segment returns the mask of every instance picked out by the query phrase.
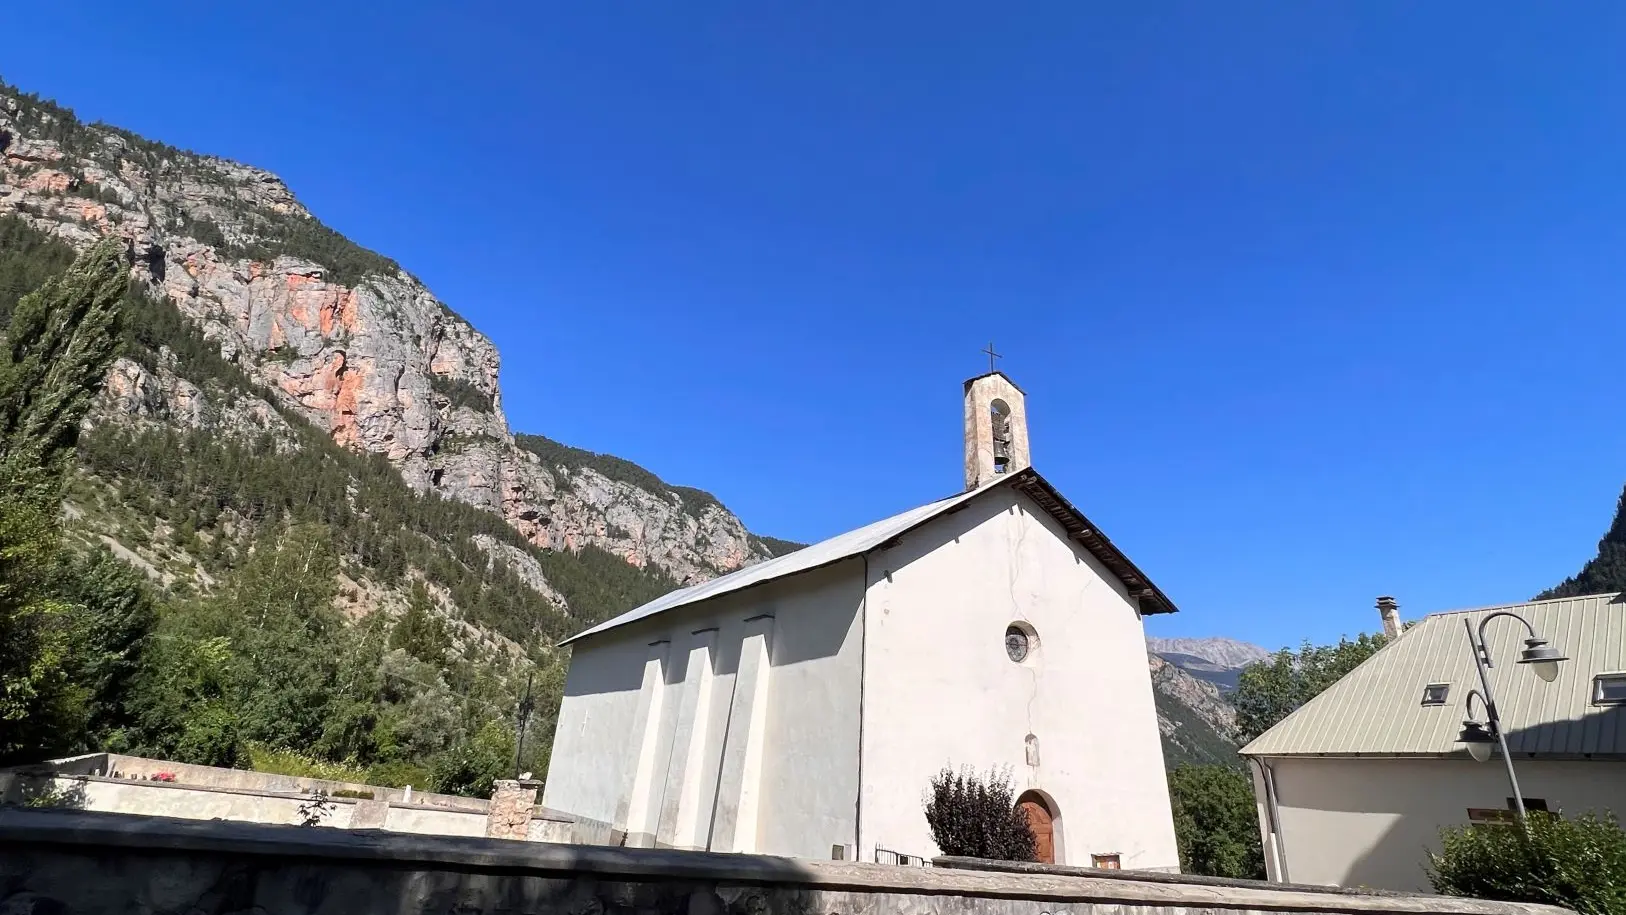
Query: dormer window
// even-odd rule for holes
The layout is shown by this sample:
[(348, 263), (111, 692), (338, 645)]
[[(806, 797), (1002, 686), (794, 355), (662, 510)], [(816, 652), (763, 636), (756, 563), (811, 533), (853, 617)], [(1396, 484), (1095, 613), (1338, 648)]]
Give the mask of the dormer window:
[(1594, 678), (1592, 696), (1592, 704), (1597, 705), (1617, 705), (1626, 704), (1626, 672), (1600, 673)]
[(1437, 683), (1424, 686), (1421, 704), (1425, 706), (1443, 706), (1447, 700), (1450, 688), (1449, 684)]

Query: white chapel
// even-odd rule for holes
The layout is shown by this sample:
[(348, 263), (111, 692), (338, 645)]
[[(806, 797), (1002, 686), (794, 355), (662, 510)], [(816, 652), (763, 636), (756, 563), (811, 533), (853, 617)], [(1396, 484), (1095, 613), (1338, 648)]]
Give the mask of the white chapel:
[(930, 779), (945, 766), (1007, 767), (1037, 837), (1041, 860), (1070, 865), (1177, 870), (1178, 859), (1141, 618), (1177, 609), (1138, 567), (1031, 466), (1023, 391), (998, 370), (965, 382), (965, 491), (713, 580), (672, 593), (576, 635), (543, 796), (545, 807), (613, 826), (632, 845), (887, 862), (937, 854), (922, 808)]

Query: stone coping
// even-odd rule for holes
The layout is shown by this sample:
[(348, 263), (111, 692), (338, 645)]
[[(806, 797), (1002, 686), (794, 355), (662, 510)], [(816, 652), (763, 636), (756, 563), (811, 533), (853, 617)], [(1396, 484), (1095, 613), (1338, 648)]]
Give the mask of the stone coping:
[(1568, 910), (1547, 906), (1422, 895), (1376, 895), (1277, 888), (1263, 883), (1223, 886), (1064, 874), (922, 868), (730, 854), (526, 842), (356, 830), (187, 820), (80, 811), (0, 809), (0, 846), (67, 845), (77, 850), (126, 849), (132, 854), (190, 853), (205, 856), (317, 859), (329, 865), (415, 866), (430, 870), (495, 871), (533, 876), (594, 877), (638, 882), (674, 881), (782, 886), (878, 893), (1104, 903), (1143, 906), (1309, 912), (1440, 913), (1444, 915), (1560, 915)]
[[(210, 793), (307, 801), (319, 795), (308, 792), (214, 786), (177, 782), (90, 775), (58, 775), (24, 776), (31, 778), (47, 778), (57, 781), (88, 782), (168, 789), (176, 789)], [(435, 805), (389, 801), (391, 809), (410, 809), (439, 812), (460, 813), (476, 816), (485, 816), (484, 811)], [(322, 796), (336, 805), (352, 804), (379, 799), (375, 798), (360, 798), (327, 794)]]
[[(295, 800), (308, 800), (317, 795), (309, 792), (215, 786), (178, 782), (77, 774), (28, 774), (21, 777), (62, 781), (90, 782), (227, 794)], [(354, 804), (368, 801), (387, 803), (391, 809), (397, 809), (460, 814), (483, 817), (487, 816), (487, 810), (474, 804), (485, 805), (490, 802), (477, 798), (465, 799), (474, 802), (465, 807), (402, 801), (383, 798), (360, 798), (325, 793), (326, 798), (335, 804)], [(573, 818), (536, 805), (531, 818), (553, 822), (576, 823)]]
[(1261, 881), (1200, 875), (1124, 869), (1111, 869), (996, 860), (955, 856), (940, 856), (932, 859), (933, 867), (986, 872), (1069, 875), (1112, 880), (1125, 880), (1221, 887), (1254, 888), (1264, 885), (1274, 888), (1299, 892), (1381, 897), (1418, 896), (1425, 898), (1442, 898), (1427, 894), (1409, 894), (1391, 890), (1361, 887), (1353, 888), (1312, 884), (1282, 883), (1265, 883)]
[[(115, 753), (100, 752), (15, 766), (0, 770), (0, 776), (41, 777), (99, 777), (125, 781), (150, 781), (146, 779), (119, 778), (110, 774), (115, 768), (144, 773), (170, 772), (178, 777), (172, 784), (204, 788), (223, 788), (250, 794), (276, 795), (280, 792), (347, 791), (372, 791), (376, 800), (399, 800), (404, 803), (481, 813), (486, 811), (488, 800), (414, 790), (408, 802), (403, 788), (332, 779), (215, 767)], [(249, 780), (246, 784), (206, 784), (203, 780), (211, 777), (227, 780)], [(110, 773), (99, 776), (85, 768), (101, 768)]]

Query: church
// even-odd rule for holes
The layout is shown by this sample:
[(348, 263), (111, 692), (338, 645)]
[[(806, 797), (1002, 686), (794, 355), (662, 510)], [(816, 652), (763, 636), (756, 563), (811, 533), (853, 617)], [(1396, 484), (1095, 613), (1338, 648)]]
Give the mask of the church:
[(621, 830), (627, 845), (898, 863), (937, 854), (923, 811), (930, 778), (945, 767), (1007, 770), (1038, 841), (1040, 860), (1060, 864), (1176, 871), (1178, 857), (1143, 635), (1143, 615), (1175, 612), (1175, 606), (1129, 558), (1031, 466), (1023, 392), (1000, 371), (965, 381), (965, 490), (789, 554), (671, 593), (576, 635), (544, 790), (543, 806)]

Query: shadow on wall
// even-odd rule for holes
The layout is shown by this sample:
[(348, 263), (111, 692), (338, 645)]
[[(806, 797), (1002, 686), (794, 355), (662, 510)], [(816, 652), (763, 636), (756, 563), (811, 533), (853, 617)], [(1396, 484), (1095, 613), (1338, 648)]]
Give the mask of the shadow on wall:
[[(1401, 820), (1392, 823), (1382, 836), (1363, 853), (1351, 861), (1347, 876), (1339, 885), (1346, 888), (1400, 891), (1432, 892), (1427, 870), (1428, 854), (1439, 849), (1438, 828), (1423, 827), (1421, 833), (1429, 838), (1426, 842), (1419, 842), (1418, 830)], [(1291, 846), (1288, 852), (1289, 877), (1292, 869)]]
[[(1515, 751), (1512, 759), (1525, 798), (1540, 798), (1550, 804), (1552, 811), (1570, 817), (1586, 812), (1626, 814), (1626, 760), (1542, 757)], [(1415, 812), (1402, 806), (1387, 812), (1401, 815), (1368, 850), (1352, 861), (1344, 885), (1431, 891), (1427, 867), (1429, 853), (1441, 850), (1440, 830), (1469, 825), (1467, 806), (1453, 811), (1455, 817), (1439, 823), (1417, 823)], [(1592, 745), (1608, 749), (1626, 744), (1626, 706), (1593, 707), (1579, 718), (1550, 722), (1508, 732), (1509, 745), (1538, 746), (1564, 746), (1555, 742), (1584, 728)], [(1466, 757), (1431, 761), (1431, 765), (1481, 768), (1493, 788), (1486, 788), (1482, 808), (1501, 809), (1511, 795), (1499, 750), (1481, 764)], [(1574, 766), (1595, 766), (1598, 786), (1612, 788), (1615, 801), (1592, 792), (1577, 792), (1572, 781), (1555, 782), (1538, 767), (1558, 763)], [(1415, 883), (1410, 886), (1395, 884), (1394, 876), (1400, 873), (1414, 874)], [(1338, 809), (1351, 805), (1323, 804), (1323, 809)], [(1292, 847), (1288, 848), (1288, 868), (1292, 871)], [(1321, 800), (1325, 801), (1338, 797), (1333, 792)]]
[(0, 807), (17, 807), (37, 809), (60, 809), (83, 810), (87, 805), (86, 781), (79, 778), (54, 778), (48, 775), (31, 775), (23, 773), (0, 774)]
[[(1041, 910), (1083, 915), (1106, 908), (1132, 914), (1200, 915), (1215, 911), (1215, 885), (1190, 885), (1177, 876), (1119, 873), (1108, 879), (1079, 868), (1043, 869), (1044, 876), (820, 862), (759, 856), (517, 843), (494, 839), (391, 835), (361, 837), (344, 830), (174, 820), (77, 812), (0, 811), (0, 911), (68, 912), (179, 911), (230, 912), (264, 911), (304, 915), (413, 915), (417, 913), (523, 911), (738, 915), (767, 912), (890, 912), (905, 915), (945, 911), (989, 915)], [(1559, 909), (1463, 900), (1402, 898), (1344, 893), (1322, 898), (1259, 883), (1227, 881), (1224, 902), (1237, 910), (1372, 915), (1430, 912), (1440, 915), (1556, 915)]]

